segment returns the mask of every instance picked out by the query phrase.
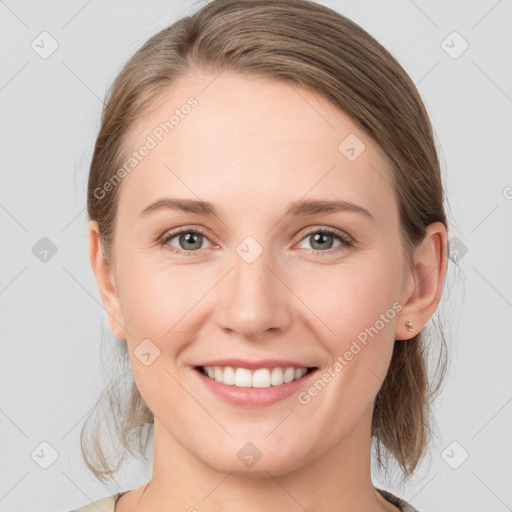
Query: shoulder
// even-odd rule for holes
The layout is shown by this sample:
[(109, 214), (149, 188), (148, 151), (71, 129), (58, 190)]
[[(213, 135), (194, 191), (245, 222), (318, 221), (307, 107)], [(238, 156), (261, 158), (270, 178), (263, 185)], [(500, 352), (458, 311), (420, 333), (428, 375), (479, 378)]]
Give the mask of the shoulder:
[(388, 501), (397, 507), (402, 512), (420, 512), (410, 504), (404, 500), (394, 495), (388, 491), (376, 488), (377, 491)]
[(116, 493), (114, 495), (96, 500), (92, 502), (77, 509), (68, 512), (98, 512), (99, 509), (103, 512), (115, 512), (115, 504), (122, 494), (123, 493)]
[[(100, 510), (103, 512), (115, 512), (115, 505), (116, 503), (123, 493), (116, 493), (114, 495), (94, 501), (77, 509), (75, 509), (69, 512), (96, 512)], [(406, 501), (394, 495), (388, 491), (377, 488), (375, 489), (388, 501), (399, 508), (400, 512), (420, 512)]]

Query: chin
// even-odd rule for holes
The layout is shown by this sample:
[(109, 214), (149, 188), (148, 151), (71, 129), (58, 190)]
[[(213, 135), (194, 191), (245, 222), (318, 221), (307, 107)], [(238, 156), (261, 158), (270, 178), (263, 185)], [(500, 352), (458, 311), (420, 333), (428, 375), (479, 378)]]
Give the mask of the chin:
[(275, 476), (285, 474), (300, 468), (306, 458), (305, 454), (298, 453), (297, 446), (304, 445), (303, 441), (295, 446), (279, 447), (267, 441), (242, 443), (237, 440), (231, 440), (236, 447), (227, 446), (219, 452), (217, 448), (212, 448), (211, 457), (204, 457), (205, 453), (198, 454), (202, 460), (214, 470), (239, 476), (267, 477), (269, 473)]

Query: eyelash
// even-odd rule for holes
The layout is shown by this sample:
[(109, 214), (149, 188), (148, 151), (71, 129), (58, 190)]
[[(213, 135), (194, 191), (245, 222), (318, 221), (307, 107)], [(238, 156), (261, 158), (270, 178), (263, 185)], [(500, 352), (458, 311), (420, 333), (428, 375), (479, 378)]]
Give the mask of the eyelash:
[[(338, 239), (342, 244), (341, 246), (323, 251), (312, 249), (306, 251), (309, 253), (321, 257), (331, 255), (339, 250), (341, 250), (355, 246), (355, 241), (350, 237), (342, 232), (332, 228), (317, 228), (306, 233), (300, 241), (301, 241), (313, 234), (319, 233), (324, 234), (331, 235)], [(200, 228), (188, 229), (184, 228), (174, 232), (170, 232), (166, 233), (160, 238), (158, 242), (161, 247), (165, 246), (174, 253), (181, 254), (185, 256), (192, 256), (199, 252), (198, 250), (192, 251), (186, 251), (167, 245), (169, 241), (179, 235), (186, 233), (200, 234), (207, 238), (206, 232)]]

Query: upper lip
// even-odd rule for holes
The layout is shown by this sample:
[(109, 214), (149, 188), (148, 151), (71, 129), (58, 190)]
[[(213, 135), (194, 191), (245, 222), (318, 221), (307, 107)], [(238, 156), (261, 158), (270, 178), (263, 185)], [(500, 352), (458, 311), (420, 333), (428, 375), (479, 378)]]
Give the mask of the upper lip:
[(249, 369), (282, 367), (305, 368), (312, 368), (311, 365), (304, 364), (289, 360), (267, 359), (250, 361), (241, 359), (235, 359), (226, 359), (210, 360), (197, 364), (196, 366), (206, 367), (223, 366), (239, 367)]

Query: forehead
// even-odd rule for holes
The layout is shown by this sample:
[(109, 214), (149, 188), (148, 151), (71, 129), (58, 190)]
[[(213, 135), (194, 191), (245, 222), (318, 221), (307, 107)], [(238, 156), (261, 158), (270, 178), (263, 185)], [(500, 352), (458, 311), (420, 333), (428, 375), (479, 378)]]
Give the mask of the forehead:
[(166, 194), (230, 204), (234, 196), (244, 195), (254, 206), (264, 204), (268, 209), (304, 197), (341, 198), (371, 205), (376, 216), (393, 207), (394, 199), (389, 161), (379, 146), (344, 112), (334, 106), (320, 93), (302, 88), (297, 85), (264, 77), (244, 76), (224, 71), (218, 76), (192, 76), (182, 80), (167, 91), (152, 110), (139, 120), (128, 140), (129, 151), (139, 151), (142, 146), (150, 147), (131, 169), (123, 180), (119, 206), (126, 204), (143, 208), (148, 202)]

